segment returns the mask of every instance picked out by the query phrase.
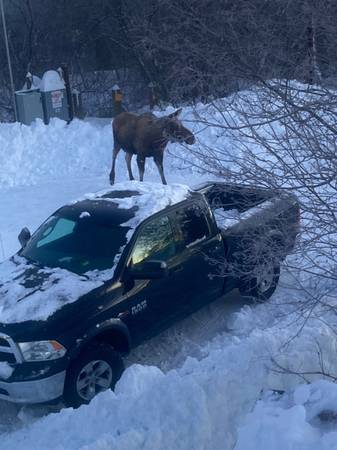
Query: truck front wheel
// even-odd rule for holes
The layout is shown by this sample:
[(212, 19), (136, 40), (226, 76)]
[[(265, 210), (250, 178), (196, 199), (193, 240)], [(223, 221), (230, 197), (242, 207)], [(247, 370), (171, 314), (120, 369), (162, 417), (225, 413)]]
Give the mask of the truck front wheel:
[(248, 300), (258, 301), (262, 302), (268, 300), (272, 295), (276, 289), (279, 280), (280, 274), (280, 265), (278, 264), (273, 266), (269, 265), (261, 266), (257, 273), (256, 277), (246, 280), (240, 280), (239, 286), (239, 290), (242, 297)]
[(97, 394), (108, 389), (113, 389), (116, 383), (120, 377), (124, 369), (123, 361), (120, 355), (108, 344), (98, 342), (92, 344), (82, 351), (78, 358), (71, 363), (67, 371), (64, 392), (64, 399), (66, 406), (78, 407), (83, 404), (88, 404), (92, 399)]

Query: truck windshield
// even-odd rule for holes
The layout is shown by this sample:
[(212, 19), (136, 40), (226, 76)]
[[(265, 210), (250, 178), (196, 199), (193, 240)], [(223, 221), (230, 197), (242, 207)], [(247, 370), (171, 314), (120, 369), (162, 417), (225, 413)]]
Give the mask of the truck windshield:
[(122, 248), (127, 242), (126, 235), (129, 230), (129, 227), (118, 226), (114, 226), (98, 223), (91, 217), (85, 217), (74, 220), (69, 218), (64, 217), (52, 216), (37, 230), (21, 253), (25, 257), (44, 266), (55, 267), (60, 267), (79, 274), (94, 270), (103, 270), (112, 268), (117, 254), (121, 252)]

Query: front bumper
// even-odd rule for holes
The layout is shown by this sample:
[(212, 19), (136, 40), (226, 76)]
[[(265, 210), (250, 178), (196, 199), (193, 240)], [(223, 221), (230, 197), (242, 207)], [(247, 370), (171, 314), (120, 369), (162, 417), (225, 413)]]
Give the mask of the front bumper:
[(36, 380), (15, 382), (10, 382), (0, 381), (0, 399), (6, 400), (10, 402), (26, 404), (42, 403), (54, 400), (62, 396), (64, 387), (66, 371), (65, 370), (52, 375), (52, 376)]

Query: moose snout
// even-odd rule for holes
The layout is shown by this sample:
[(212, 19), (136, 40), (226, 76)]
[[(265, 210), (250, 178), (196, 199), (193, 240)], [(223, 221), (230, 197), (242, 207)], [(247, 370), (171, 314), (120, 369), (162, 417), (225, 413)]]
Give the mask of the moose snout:
[(192, 145), (196, 142), (194, 141), (196, 141), (194, 135), (192, 134), (190, 136), (189, 135), (185, 141), (187, 143), (185, 144)]

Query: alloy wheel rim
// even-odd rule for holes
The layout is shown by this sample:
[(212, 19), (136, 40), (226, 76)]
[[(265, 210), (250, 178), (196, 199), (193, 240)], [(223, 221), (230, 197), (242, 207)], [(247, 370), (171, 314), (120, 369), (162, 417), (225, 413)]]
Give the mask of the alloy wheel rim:
[(110, 365), (106, 361), (102, 360), (94, 360), (85, 365), (80, 372), (77, 378), (76, 383), (76, 387), (78, 395), (84, 400), (89, 401), (97, 394), (110, 388), (112, 381), (112, 370)]

